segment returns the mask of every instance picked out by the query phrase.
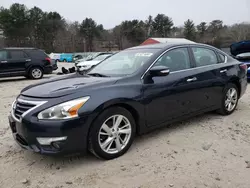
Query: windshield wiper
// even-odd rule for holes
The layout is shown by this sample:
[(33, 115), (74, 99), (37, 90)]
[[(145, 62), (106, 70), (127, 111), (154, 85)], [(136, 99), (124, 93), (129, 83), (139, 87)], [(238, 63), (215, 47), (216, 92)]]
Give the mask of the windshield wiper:
[(110, 77), (108, 76), (103, 74), (97, 73), (89, 73), (91, 74), (86, 74), (88, 75), (96, 77)]

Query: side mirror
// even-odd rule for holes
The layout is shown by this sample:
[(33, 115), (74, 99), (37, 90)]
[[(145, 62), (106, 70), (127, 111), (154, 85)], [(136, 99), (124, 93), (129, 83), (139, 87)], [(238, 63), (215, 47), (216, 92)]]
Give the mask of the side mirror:
[(156, 66), (152, 68), (151, 68), (149, 72), (151, 77), (158, 77), (167, 76), (170, 72), (169, 68), (165, 66)]

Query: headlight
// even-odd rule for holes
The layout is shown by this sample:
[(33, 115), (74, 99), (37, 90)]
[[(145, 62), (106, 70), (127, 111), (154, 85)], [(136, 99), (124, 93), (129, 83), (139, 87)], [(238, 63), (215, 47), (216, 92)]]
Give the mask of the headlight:
[(52, 107), (47, 109), (43, 111), (38, 114), (38, 119), (68, 119), (73, 118), (78, 116), (78, 110), (87, 102), (90, 97), (86, 97), (78, 99), (77, 99), (66, 102)]

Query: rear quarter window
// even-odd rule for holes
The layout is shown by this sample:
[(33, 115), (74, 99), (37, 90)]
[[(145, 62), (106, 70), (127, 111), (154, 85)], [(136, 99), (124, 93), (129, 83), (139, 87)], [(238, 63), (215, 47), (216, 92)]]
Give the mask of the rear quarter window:
[(49, 56), (43, 51), (41, 50), (30, 50), (29, 52), (28, 50), (28, 55), (29, 53), (30, 57), (38, 59), (39, 58), (40, 59), (41, 58), (43, 59)]
[(225, 62), (226, 57), (224, 57), (226, 56), (220, 53), (218, 53), (219, 57), (219, 63), (221, 63)]

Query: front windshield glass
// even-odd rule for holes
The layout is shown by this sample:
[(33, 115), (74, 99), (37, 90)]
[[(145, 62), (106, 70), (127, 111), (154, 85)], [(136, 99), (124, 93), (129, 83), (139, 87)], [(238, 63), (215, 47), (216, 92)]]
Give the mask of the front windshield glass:
[(92, 69), (88, 74), (99, 74), (109, 76), (123, 76), (132, 74), (138, 70), (139, 70), (141, 66), (149, 60), (158, 50), (159, 49), (137, 49), (133, 50), (125, 50), (118, 53), (105, 60)]
[(110, 54), (106, 54), (104, 55), (100, 55), (95, 58), (94, 59), (94, 60), (101, 61), (105, 59), (106, 57), (110, 56)]

